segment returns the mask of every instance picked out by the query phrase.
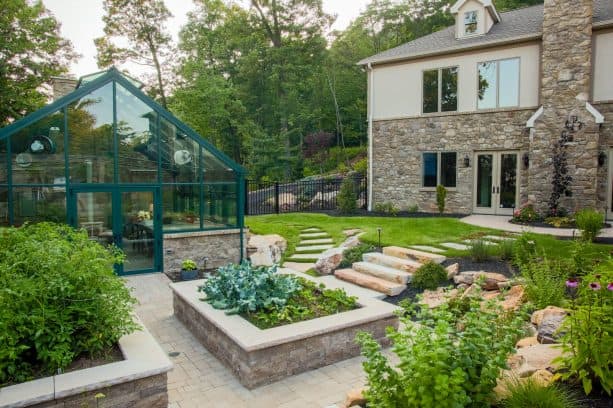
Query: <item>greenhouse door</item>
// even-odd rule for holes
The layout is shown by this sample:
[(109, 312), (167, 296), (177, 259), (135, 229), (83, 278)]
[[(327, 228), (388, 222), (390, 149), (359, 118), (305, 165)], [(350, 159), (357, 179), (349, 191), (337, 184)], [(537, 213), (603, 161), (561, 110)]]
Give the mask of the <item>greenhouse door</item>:
[(102, 187), (79, 187), (70, 189), (70, 206), (71, 222), (73, 226), (85, 229), (91, 239), (104, 245), (114, 244), (124, 251), (125, 259), (123, 265), (117, 265), (117, 273), (122, 274), (131, 274), (161, 271), (161, 253), (162, 245), (160, 224), (159, 199), (159, 189), (154, 188), (124, 187), (112, 187), (106, 189)]

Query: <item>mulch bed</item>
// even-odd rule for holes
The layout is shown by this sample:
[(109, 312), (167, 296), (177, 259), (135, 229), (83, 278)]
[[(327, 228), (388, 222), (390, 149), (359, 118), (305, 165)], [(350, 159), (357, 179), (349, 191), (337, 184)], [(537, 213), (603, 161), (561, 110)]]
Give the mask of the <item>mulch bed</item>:
[[(558, 229), (564, 230), (565, 229), (575, 229), (578, 227), (575, 225), (563, 226), (557, 227), (553, 225), (547, 223), (543, 221), (531, 222), (524, 222), (514, 221), (512, 218), (509, 222), (509, 223), (517, 225), (527, 226), (534, 227), (538, 227)], [(608, 223), (603, 224), (603, 228), (610, 228), (612, 224)]]
[(575, 394), (584, 408), (613, 408), (613, 397), (606, 394), (604, 390), (597, 385), (592, 391), (589, 396), (585, 396), (582, 386), (579, 384), (567, 384), (562, 384)]

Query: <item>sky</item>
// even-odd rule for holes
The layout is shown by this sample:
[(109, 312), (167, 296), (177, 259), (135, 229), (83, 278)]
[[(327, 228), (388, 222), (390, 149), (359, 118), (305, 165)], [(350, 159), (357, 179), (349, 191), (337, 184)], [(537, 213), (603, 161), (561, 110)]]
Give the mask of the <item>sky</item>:
[[(97, 53), (92, 39), (102, 36), (103, 32), (102, 14), (103, 16), (102, 0), (44, 0), (43, 2), (61, 24), (61, 32), (63, 36), (71, 41), (77, 53), (81, 54), (81, 58), (74, 62), (70, 68), (71, 74), (77, 77), (98, 71), (95, 57)], [(371, 0), (323, 0), (324, 11), (337, 16), (333, 29), (343, 29), (364, 10), (366, 5)], [(180, 28), (187, 22), (187, 13), (194, 8), (192, 0), (165, 0), (166, 5), (173, 15), (168, 27), (176, 41)]]

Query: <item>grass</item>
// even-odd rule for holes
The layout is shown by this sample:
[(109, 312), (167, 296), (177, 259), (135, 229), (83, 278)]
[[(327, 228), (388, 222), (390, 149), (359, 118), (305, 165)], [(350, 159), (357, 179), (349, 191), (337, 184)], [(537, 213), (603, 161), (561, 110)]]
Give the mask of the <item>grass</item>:
[[(358, 228), (366, 233), (359, 237), (361, 241), (377, 246), (378, 242), (377, 228), (381, 226), (381, 246), (391, 246), (432, 245), (444, 242), (460, 242), (468, 237), (476, 238), (485, 234), (504, 235), (501, 231), (473, 226), (461, 222), (453, 218), (412, 218), (390, 217), (341, 217), (310, 213), (293, 213), (289, 214), (254, 216), (246, 217), (246, 224), (254, 234), (279, 234), (287, 240), (289, 246), (284, 257), (288, 257), (293, 253), (300, 240), (299, 235), (302, 229), (316, 227), (330, 234), (336, 245), (346, 239), (343, 230)], [(549, 258), (567, 258), (573, 242), (565, 240), (559, 240), (552, 236), (532, 234), (539, 248), (543, 249)], [(610, 245), (594, 245), (594, 250), (607, 255), (611, 249)], [(467, 251), (448, 250), (445, 255), (452, 256), (467, 256)]]

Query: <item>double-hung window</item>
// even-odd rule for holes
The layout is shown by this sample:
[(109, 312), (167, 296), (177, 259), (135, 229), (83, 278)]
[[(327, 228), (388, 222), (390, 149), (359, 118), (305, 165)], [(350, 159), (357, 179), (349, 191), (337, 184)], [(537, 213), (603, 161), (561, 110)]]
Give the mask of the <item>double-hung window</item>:
[(423, 113), (448, 112), (457, 111), (458, 67), (445, 68), (423, 71)]
[(457, 153), (455, 152), (430, 152), (422, 154), (422, 187), (435, 187), (440, 184), (446, 187), (456, 187)]
[(464, 14), (464, 34), (467, 35), (471, 35), (476, 33), (477, 31), (477, 11), (469, 11)]
[(478, 66), (479, 79), (478, 88), (478, 109), (487, 109), (519, 106), (519, 82), (520, 58), (509, 59), (479, 63)]

